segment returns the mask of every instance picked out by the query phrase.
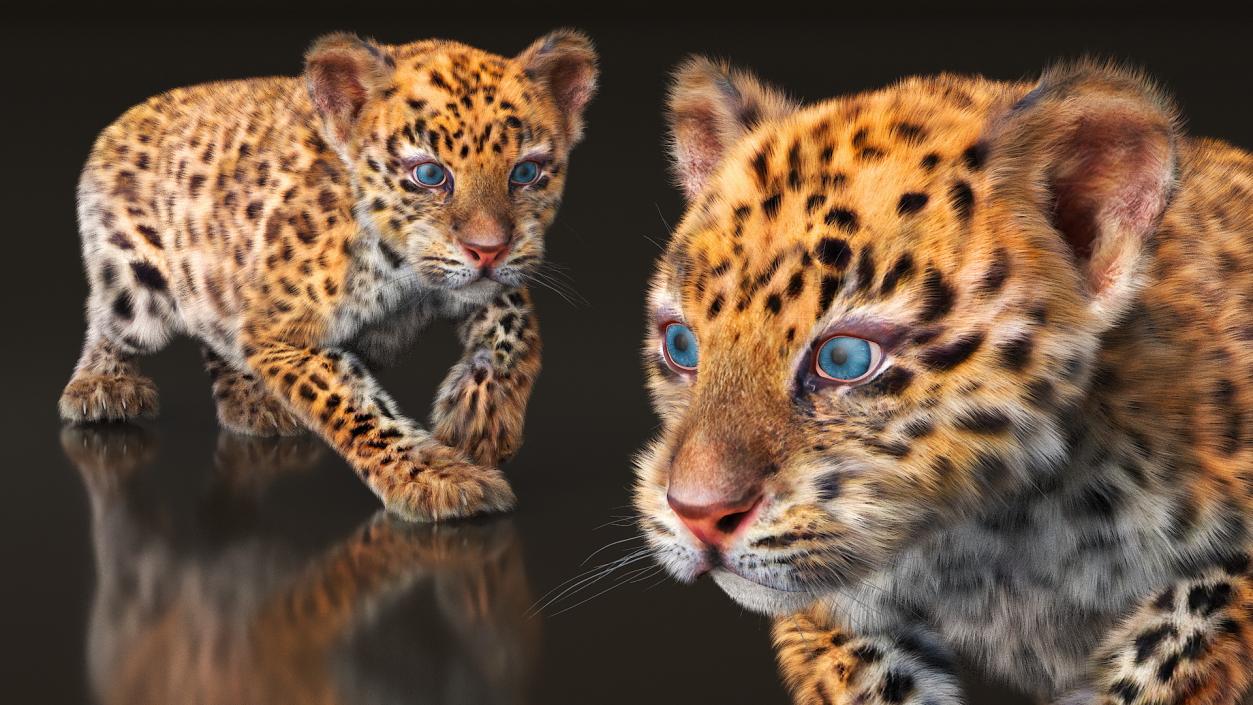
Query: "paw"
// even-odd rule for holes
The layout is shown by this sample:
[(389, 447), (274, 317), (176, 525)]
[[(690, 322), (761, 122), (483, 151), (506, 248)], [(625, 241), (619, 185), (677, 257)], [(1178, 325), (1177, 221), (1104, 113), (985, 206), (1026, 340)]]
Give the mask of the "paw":
[(959, 683), (948, 667), (949, 658), (939, 645), (921, 633), (909, 631), (897, 635), (864, 637), (818, 622), (809, 614), (798, 614), (776, 620), (774, 635), (781, 671), (796, 703), (807, 705), (960, 705), (964, 702)]
[(525, 405), (525, 393), (514, 389), (507, 380), (499, 379), (487, 356), (478, 356), (469, 363), (457, 366), (442, 387), (433, 412), (432, 433), (441, 443), (460, 450), (474, 462), (484, 465), (497, 466), (512, 458), (521, 446)]
[(366, 476), (388, 511), (408, 521), (433, 522), (509, 511), (516, 505), (516, 498), (504, 475), (496, 468), (466, 462), (450, 449), (440, 448), (416, 451), (384, 467), (369, 471)]
[(87, 373), (75, 376), (65, 388), (59, 402), (60, 415), (65, 421), (80, 422), (124, 421), (135, 418), (156, 416), (159, 406), (157, 388), (151, 380), (138, 376), (110, 376)]
[(233, 387), (222, 392), (215, 391), (218, 421), (223, 427), (237, 433), (253, 436), (293, 436), (306, 432), (306, 426), (281, 402), (259, 388)]

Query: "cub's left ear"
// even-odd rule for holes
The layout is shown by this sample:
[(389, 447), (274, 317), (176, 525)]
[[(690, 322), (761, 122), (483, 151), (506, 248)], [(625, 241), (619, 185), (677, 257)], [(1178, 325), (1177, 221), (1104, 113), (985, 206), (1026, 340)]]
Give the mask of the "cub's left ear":
[(566, 136), (572, 146), (581, 139), (583, 128), (583, 112), (597, 90), (597, 55), (590, 39), (578, 30), (558, 29), (537, 40), (516, 58), (530, 79), (545, 87), (553, 98), (561, 115)]
[(990, 150), (988, 168), (996, 196), (1018, 202), (1030, 211), (1044, 216), (1066, 244), (1095, 317), (1104, 326), (1114, 326), (1139, 289), (1146, 247), (1171, 199), (1176, 182), (1178, 119), (1172, 103), (1143, 76), (1121, 68), (1087, 62), (1052, 69), (992, 127), (985, 144)]

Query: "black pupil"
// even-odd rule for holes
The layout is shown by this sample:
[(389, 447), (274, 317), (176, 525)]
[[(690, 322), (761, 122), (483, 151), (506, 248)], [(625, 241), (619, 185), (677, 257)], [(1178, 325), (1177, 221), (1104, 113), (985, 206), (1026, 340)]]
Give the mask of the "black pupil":
[(842, 365), (846, 363), (848, 359), (848, 352), (843, 346), (832, 346), (832, 349), (830, 355), (831, 362), (837, 365)]
[(689, 344), (688, 336), (683, 332), (678, 332), (674, 337), (673, 342), (674, 348), (679, 352), (686, 352), (689, 348), (690, 342)]

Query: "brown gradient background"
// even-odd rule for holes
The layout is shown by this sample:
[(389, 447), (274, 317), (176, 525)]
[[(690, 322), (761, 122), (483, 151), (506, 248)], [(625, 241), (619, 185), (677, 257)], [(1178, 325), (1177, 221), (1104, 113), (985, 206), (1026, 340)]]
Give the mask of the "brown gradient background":
[[(643, 288), (658, 249), (682, 211), (668, 176), (660, 111), (667, 71), (689, 51), (729, 58), (807, 100), (878, 87), (908, 74), (956, 70), (1006, 79), (1028, 78), (1053, 59), (1091, 53), (1133, 62), (1148, 69), (1179, 99), (1190, 131), (1253, 147), (1248, 18), (1215, 16), (1188, 2), (1179, 18), (1129, 3), (1096, 12), (1085, 3), (1051, 4), (1053, 15), (987, 18), (995, 3), (965, 8), (881, 4), (862, 17), (810, 17), (800, 6), (780, 21), (787, 2), (769, 2), (761, 10), (777, 13), (728, 22), (628, 19), (607, 22), (538, 6), (526, 21), (470, 4), (461, 18), (446, 16), (447, 5), (396, 3), (390, 12), (353, 3), (307, 3), (287, 14), (244, 3), (216, 4), (155, 22), (120, 20), (121, 15), (157, 16), (131, 8), (117, 16), (88, 18), (52, 7), (31, 7), (45, 16), (6, 24), (0, 31), (0, 118), (3, 122), (3, 302), (4, 307), (0, 524), (0, 702), (88, 703), (84, 641), (94, 578), (86, 498), (81, 481), (60, 450), (55, 402), (80, 349), (84, 292), (74, 215), (74, 189), (79, 169), (96, 133), (129, 106), (164, 89), (211, 80), (297, 73), (304, 48), (322, 32), (347, 28), (392, 44), (439, 35), (510, 55), (554, 25), (581, 26), (596, 40), (602, 57), (602, 91), (589, 110), (587, 140), (575, 153), (564, 207), (548, 238), (551, 259), (569, 270), (586, 303), (574, 306), (543, 290), (536, 292), (547, 358), (531, 405), (525, 448), (507, 468), (521, 501), (513, 520), (522, 538), (531, 587), (537, 595), (576, 573), (588, 552), (631, 534), (627, 527), (595, 528), (628, 512), (632, 455), (657, 425), (644, 395), (638, 349), (643, 322)], [(691, 587), (649, 581), (621, 587), (565, 614), (544, 617), (531, 703), (783, 703), (764, 619), (741, 611), (707, 582)], [(161, 446), (158, 462), (146, 473), (152, 495), (190, 523), (208, 477), (217, 432), (208, 387), (195, 344), (183, 340), (144, 364), (161, 389), (163, 416), (152, 426)], [(253, 530), (310, 556), (346, 534), (376, 510), (376, 501), (338, 458), (328, 454), (315, 469), (278, 482)], [(425, 419), (431, 392), (457, 354), (449, 328), (432, 329), (401, 365), (380, 375), (410, 415)], [(992, 685), (974, 687), (976, 704), (1017, 702)], [(660, 3), (632, 8), (658, 18), (671, 16)]]

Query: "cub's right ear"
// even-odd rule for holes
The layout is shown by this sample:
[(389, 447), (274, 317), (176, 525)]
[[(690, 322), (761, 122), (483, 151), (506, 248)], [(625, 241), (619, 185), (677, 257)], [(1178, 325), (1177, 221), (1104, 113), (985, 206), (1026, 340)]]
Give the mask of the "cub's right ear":
[(795, 111), (797, 106), (780, 91), (761, 82), (753, 75), (703, 57), (692, 57), (677, 67), (671, 84), (668, 103), (668, 117), (671, 134), (671, 151), (676, 177), (689, 200), (699, 194), (727, 151), (759, 123), (786, 116)]
[(384, 49), (353, 34), (340, 32), (327, 35), (316, 40), (306, 54), (305, 82), (315, 109), (324, 121), (331, 136), (340, 141), (346, 139), (352, 125), (365, 102), (385, 90), (395, 63)]

